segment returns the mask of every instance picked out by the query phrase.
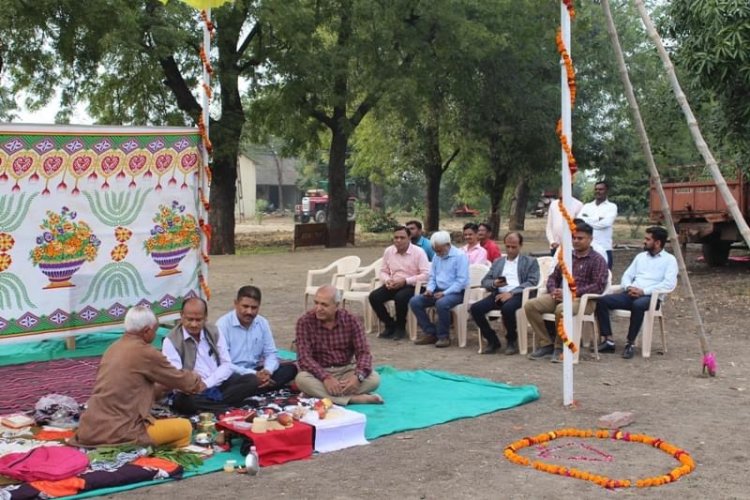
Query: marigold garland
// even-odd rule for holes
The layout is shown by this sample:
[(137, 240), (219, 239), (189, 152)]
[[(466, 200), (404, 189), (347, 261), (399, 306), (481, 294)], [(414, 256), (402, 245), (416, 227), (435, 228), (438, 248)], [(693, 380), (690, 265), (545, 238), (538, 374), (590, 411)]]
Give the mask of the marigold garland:
[[(513, 463), (524, 466), (528, 466), (549, 473), (589, 481), (608, 489), (625, 488), (634, 486), (639, 488), (662, 485), (676, 481), (681, 477), (687, 475), (695, 469), (695, 464), (689, 453), (663, 440), (643, 434), (632, 434), (618, 430), (600, 430), (565, 428), (530, 437), (525, 437), (507, 446), (504, 451), (504, 456)], [(643, 443), (658, 449), (670, 455), (679, 461), (681, 465), (673, 469), (667, 474), (649, 477), (633, 481), (626, 479), (613, 479), (603, 475), (599, 475), (580, 470), (576, 468), (556, 465), (530, 459), (517, 453), (521, 449), (548, 442), (559, 438), (585, 438), (608, 439), (619, 441)]]
[[(212, 40), (215, 35), (215, 25), (210, 19), (206, 10), (202, 10), (200, 15), (202, 20), (205, 24), (211, 38)], [(568, 6), (569, 10), (572, 8)], [(568, 0), (569, 2), (572, 0)]]
[(570, 93), (571, 107), (575, 106), (577, 91), (575, 72), (572, 60), (564, 43), (561, 30), (558, 28), (556, 35), (556, 45), (565, 66), (567, 75), (567, 81)]
[(571, 19), (572, 20), (574, 19), (576, 14), (572, 0), (562, 0), (562, 2), (565, 6), (568, 12)]

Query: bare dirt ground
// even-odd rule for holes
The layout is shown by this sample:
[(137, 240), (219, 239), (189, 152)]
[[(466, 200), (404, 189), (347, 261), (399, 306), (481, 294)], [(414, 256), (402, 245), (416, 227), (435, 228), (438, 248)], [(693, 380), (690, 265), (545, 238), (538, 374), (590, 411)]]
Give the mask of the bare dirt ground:
[[(679, 288), (666, 307), (669, 352), (662, 355), (656, 334), (652, 358), (624, 360), (619, 356), (627, 325), (622, 319), (614, 324), (619, 353), (602, 355), (602, 360), (584, 359), (574, 368), (576, 408), (562, 407), (562, 365), (515, 356), (477, 354), (476, 330), (470, 325), (468, 347), (442, 349), (369, 337), (376, 364), (389, 364), (403, 370), (434, 368), (515, 384), (534, 384), (540, 389), (540, 400), (517, 408), (375, 440), (369, 445), (312, 457), (308, 460), (263, 469), (258, 477), (219, 473), (120, 494), (117, 498), (145, 499), (158, 497), (191, 499), (268, 497), (341, 499), (350, 498), (404, 498), (433, 499), (456, 498), (549, 498), (564, 499), (622, 497), (718, 499), (749, 498), (747, 473), (750, 454), (746, 429), (750, 410), (750, 353), (747, 317), (750, 294), (750, 264), (733, 263), (714, 270), (696, 261), (699, 249), (690, 247), (688, 256), (691, 278), (710, 337), (711, 348), (717, 355), (720, 370), (714, 379), (701, 376), (701, 354), (690, 309)], [(557, 476), (512, 464), (503, 457), (504, 446), (520, 438), (564, 427), (594, 428), (598, 417), (616, 410), (635, 411), (637, 421), (625, 430), (660, 437), (691, 452), (697, 464), (695, 472), (673, 484), (654, 488), (607, 491), (591, 483)], [(288, 347), (293, 337), (295, 319), (303, 312), (302, 291), (308, 269), (322, 267), (342, 255), (357, 254), (366, 264), (381, 256), (383, 246), (304, 250), (256, 255), (213, 257), (210, 270), (210, 284), (213, 291), (210, 310), (212, 320), (230, 308), (236, 288), (251, 283), (261, 286), (264, 296), (261, 313), (270, 320), (279, 347)], [(639, 444), (586, 442), (610, 457), (610, 461), (584, 462), (569, 459), (584, 452), (577, 448), (554, 461), (560, 465), (573, 466), (612, 477), (633, 479), (666, 473), (677, 463), (660, 451)], [(251, 230), (278, 243), (289, 239), (290, 224), (276, 224), (267, 218), (261, 228), (240, 229), (243, 240)], [(541, 251), (545, 245), (540, 221), (530, 220), (525, 251)], [(640, 247), (636, 239), (631, 248), (615, 251), (615, 282)], [(618, 241), (630, 238), (627, 226), (617, 227)], [(460, 227), (461, 220), (446, 223), (452, 229)], [(278, 228), (277, 236), (266, 236)]]

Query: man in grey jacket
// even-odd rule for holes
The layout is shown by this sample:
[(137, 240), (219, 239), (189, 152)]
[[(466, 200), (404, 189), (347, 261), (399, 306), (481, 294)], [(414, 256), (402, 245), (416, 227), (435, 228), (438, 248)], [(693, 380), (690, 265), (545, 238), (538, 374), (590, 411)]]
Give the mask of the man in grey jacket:
[(482, 335), (487, 340), (487, 346), (482, 350), (482, 354), (493, 354), (500, 348), (500, 341), (495, 332), (491, 327), (485, 315), (489, 312), (497, 309), (501, 310), (503, 323), (506, 331), (507, 346), (504, 354), (509, 355), (518, 354), (516, 311), (521, 308), (523, 289), (537, 286), (540, 276), (539, 266), (536, 259), (525, 255), (519, 255), (523, 242), (523, 235), (517, 232), (510, 232), (504, 236), (505, 255), (493, 263), (489, 271), (482, 281), (482, 286), (490, 292), (488, 296), (471, 306), (470, 312)]

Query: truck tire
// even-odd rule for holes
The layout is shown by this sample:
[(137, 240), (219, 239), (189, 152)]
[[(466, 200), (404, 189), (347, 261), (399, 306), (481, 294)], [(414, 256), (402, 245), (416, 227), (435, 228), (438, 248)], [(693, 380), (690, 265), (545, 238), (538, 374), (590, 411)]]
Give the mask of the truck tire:
[(709, 267), (716, 267), (725, 265), (727, 263), (732, 242), (718, 239), (714, 239), (708, 242), (702, 244), (702, 249), (704, 260)]
[(306, 223), (310, 222), (310, 216), (308, 215), (302, 215), (301, 217), (301, 221), (302, 223)]
[(350, 203), (347, 207), (347, 221), (353, 221), (356, 219), (355, 208), (354, 204)]
[(316, 212), (315, 217), (315, 222), (320, 223), (325, 223), (326, 221), (326, 213), (324, 210), (320, 210)]

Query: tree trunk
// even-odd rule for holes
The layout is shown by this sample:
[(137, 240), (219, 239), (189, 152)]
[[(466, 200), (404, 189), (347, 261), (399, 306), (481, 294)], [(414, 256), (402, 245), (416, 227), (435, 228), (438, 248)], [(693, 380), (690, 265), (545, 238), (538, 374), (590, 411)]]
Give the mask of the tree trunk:
[(426, 208), (424, 225), (427, 232), (438, 231), (440, 218), (439, 211), (439, 202), (440, 186), (442, 175), (442, 169), (436, 168), (425, 165), (423, 169), (427, 183), (426, 192)]
[(525, 227), (525, 218), (529, 195), (529, 186), (526, 178), (521, 178), (516, 185), (510, 211), (508, 223), (508, 229), (511, 231), (523, 231)]
[(485, 189), (490, 198), (491, 207), (490, 220), (493, 233), (497, 239), (500, 237), (501, 225), (501, 217), (500, 213), (501, 205), (506, 187), (508, 174), (502, 162), (501, 155), (501, 137), (496, 133), (489, 135), (488, 140), (489, 166), (493, 175), (485, 184)]
[(660, 175), (655, 163), (646, 129), (644, 125), (637, 100), (631, 83), (622, 49), (611, 12), (608, 0), (603, 0), (602, 4), (606, 20), (607, 28), (615, 54), (619, 72), (641, 145), (650, 173), (652, 181), (656, 187), (661, 204), (662, 211), (672, 245), (672, 250), (678, 263), (679, 275), (691, 306), (695, 322), (698, 327), (698, 335), (702, 351), (704, 356), (710, 352), (704, 326), (699, 307), (691, 285), (684, 258), (672, 217), (669, 204), (661, 182)]
[(384, 198), (384, 189), (382, 184), (372, 181), (370, 183), (370, 208), (373, 210), (382, 211), (385, 209)]
[(328, 247), (345, 247), (347, 243), (347, 205), (348, 193), (346, 187), (346, 153), (348, 142), (348, 135), (341, 125), (342, 121), (343, 111), (334, 110), (334, 123), (338, 124), (331, 130), (332, 135), (329, 153), (328, 186), (329, 202), (327, 218), (328, 230)]
[(217, 30), (217, 48), (219, 52), (218, 68), (221, 103), (221, 119), (211, 122), (209, 131), (214, 148), (213, 161), (213, 174), (209, 199), (211, 207), (208, 219), (212, 229), (212, 238), (210, 243), (209, 252), (215, 254), (235, 254), (235, 212), (234, 207), (236, 194), (237, 162), (240, 135), (245, 122), (245, 118), (238, 85), (239, 73), (237, 66), (238, 55), (236, 47), (241, 25), (230, 10), (217, 11), (217, 23), (225, 29)]
[(736, 200), (729, 189), (717, 163), (703, 137), (698, 123), (692, 111), (675, 73), (674, 67), (658, 33), (654, 26), (642, 0), (635, 0), (635, 4), (641, 16), (648, 35), (654, 43), (661, 58), (677, 100), (681, 107), (690, 131), (697, 148), (703, 157), (720, 193), (746, 244), (750, 247), (750, 228), (744, 218)]

